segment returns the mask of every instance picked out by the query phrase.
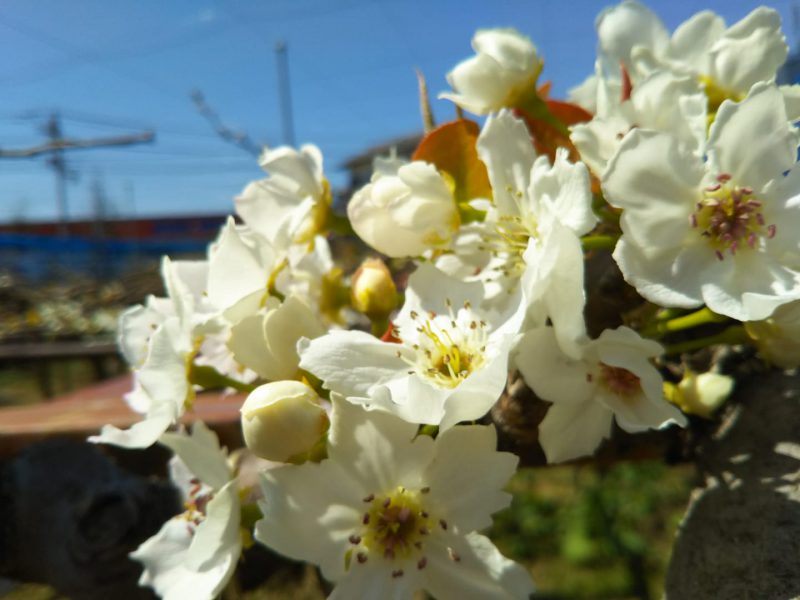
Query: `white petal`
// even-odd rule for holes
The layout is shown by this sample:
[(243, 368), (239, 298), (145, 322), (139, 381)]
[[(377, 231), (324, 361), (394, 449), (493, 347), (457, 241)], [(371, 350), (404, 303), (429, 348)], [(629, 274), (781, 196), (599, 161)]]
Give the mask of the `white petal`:
[(261, 290), (266, 294), (266, 287), (273, 265), (271, 260), (265, 260), (261, 253), (269, 253), (273, 252), (266, 238), (259, 238), (259, 252), (246, 244), (239, 232), (231, 216), (223, 228), (214, 251), (211, 255), (209, 265), (208, 295), (211, 302), (220, 309), (227, 309), (245, 297)]
[(515, 215), (519, 213), (517, 193), (524, 193), (528, 190), (531, 169), (536, 158), (530, 134), (525, 124), (506, 110), (502, 110), (495, 116), (490, 116), (483, 128), (477, 142), (477, 152), (486, 166), (492, 187), (494, 203), (502, 214)]
[(542, 203), (547, 204), (561, 222), (579, 236), (591, 232), (598, 220), (592, 209), (592, 196), (588, 169), (582, 162), (570, 163), (566, 149), (559, 147), (552, 168), (536, 168), (545, 163), (538, 161), (535, 167), (529, 192), (540, 198)]
[[(441, 539), (431, 539), (431, 550), (427, 556), (429, 565), (422, 571), (426, 581), (426, 589), (439, 600), (527, 600), (534, 591), (534, 585), (527, 569), (504, 557), (487, 537), (475, 533), (471, 533), (464, 538), (452, 536)], [(457, 556), (459, 560), (454, 560), (450, 556)]]
[(556, 334), (552, 327), (544, 327), (526, 332), (515, 349), (515, 362), (527, 385), (541, 398), (550, 402), (583, 403), (592, 397), (594, 386), (586, 379), (589, 370), (583, 361), (570, 357), (561, 350), (556, 339)]
[(166, 600), (182, 600), (189, 598), (200, 600), (213, 600), (221, 591), (234, 571), (238, 557), (238, 551), (225, 553), (209, 567), (199, 571), (188, 568), (185, 563), (189, 545), (193, 539), (187, 527), (187, 522), (179, 516), (168, 521), (157, 534), (143, 543), (131, 556), (143, 564), (145, 570), (140, 580), (140, 585), (146, 585), (154, 588), (159, 595)]
[(414, 565), (405, 565), (404, 574), (400, 577), (393, 577), (392, 572), (396, 566), (387, 561), (373, 562), (362, 565), (353, 562), (350, 569), (337, 583), (328, 600), (371, 600), (375, 599), (398, 600), (407, 600), (421, 585), (420, 578)]
[(264, 498), (260, 505), (264, 517), (256, 523), (254, 538), (270, 548), (293, 559), (319, 564), (325, 577), (334, 581), (343, 576), (345, 571), (345, 554), (350, 546), (347, 538), (359, 528), (362, 515), (363, 498), (368, 492), (361, 487), (340, 464), (331, 460), (324, 460), (320, 463), (309, 462), (299, 466), (289, 465), (268, 470), (261, 475)]
[(770, 81), (774, 79), (777, 70), (784, 62), (788, 54), (788, 47), (781, 31), (781, 18), (776, 10), (761, 6), (753, 11), (743, 19), (729, 28), (724, 35), (715, 43), (710, 52), (710, 58), (714, 70), (709, 74), (725, 88), (744, 93), (752, 86), (760, 81)]
[(713, 45), (724, 33), (726, 28), (724, 19), (713, 12), (706, 10), (697, 13), (681, 24), (672, 35), (669, 53), (671, 57), (691, 65), (696, 72), (710, 74), (709, 69), (710, 58), (709, 53)]
[(183, 433), (165, 433), (158, 441), (172, 450), (198, 479), (215, 490), (219, 490), (228, 483), (231, 478), (231, 473), (228, 467), (226, 456), (221, 449), (216, 434), (212, 431), (201, 421), (196, 421), (192, 426), (191, 435)]
[(702, 161), (677, 139), (668, 134), (636, 129), (625, 137), (616, 156), (610, 163), (603, 177), (603, 188), (609, 203), (624, 210), (621, 224), (626, 238), (632, 239), (638, 246), (665, 247), (679, 247), (692, 232), (688, 219), (701, 195), (699, 189), (705, 173)]
[(358, 480), (364, 488), (373, 493), (382, 493), (401, 485), (411, 488), (420, 487), (420, 466), (429, 463), (434, 453), (433, 440), (427, 436), (417, 436), (418, 425), (404, 421), (396, 416), (382, 411), (369, 411), (334, 395), (328, 451), (330, 458), (351, 468), (352, 477)]
[(188, 550), (185, 563), (188, 568), (197, 572), (214, 569), (218, 564), (229, 564), (226, 557), (232, 556), (235, 564), (238, 559), (241, 550), (240, 513), (239, 493), (236, 481), (230, 481), (216, 493), (207, 506), (206, 518), (196, 529), (194, 538)]
[(560, 402), (551, 406), (539, 427), (539, 440), (549, 463), (561, 462), (592, 454), (604, 439), (610, 437), (613, 413), (603, 405), (593, 400), (580, 403)]
[(629, 243), (623, 238), (617, 244), (613, 256), (627, 281), (636, 288), (637, 292), (650, 301), (662, 306), (692, 308), (703, 304), (701, 285), (711, 277), (717, 260), (710, 246), (701, 239), (685, 249), (677, 248), (648, 257), (646, 248), (642, 248), (633, 243)]
[(741, 186), (749, 186), (758, 191), (770, 180), (779, 177), (795, 164), (797, 151), (797, 138), (787, 116), (783, 96), (774, 85), (757, 85), (751, 91), (747, 98), (740, 103), (724, 102), (718, 112), (709, 135), (709, 151), (714, 165), (719, 172), (732, 174), (735, 183)]
[(104, 425), (99, 435), (89, 437), (88, 441), (94, 443), (104, 443), (126, 448), (146, 448), (154, 444), (159, 438), (176, 419), (175, 414), (151, 414), (143, 420), (133, 425), (128, 430), (121, 430), (112, 425)]
[(465, 426), (452, 428), (440, 434), (436, 440), (436, 457), (426, 470), (425, 478), (430, 486), (430, 500), (447, 520), (464, 532), (482, 529), (491, 525), (491, 515), (509, 505), (512, 496), (501, 491), (516, 470), (518, 459), (514, 454), (496, 452), (497, 438), (494, 426)]
[(324, 382), (326, 388), (340, 393), (346, 396), (368, 396), (372, 388), (406, 374), (407, 364), (396, 353), (403, 347), (398, 344), (386, 343), (364, 332), (334, 330), (325, 335), (309, 341), (302, 341), (298, 347), (300, 354), (300, 367), (312, 373)]
[(613, 65), (615, 75), (620, 63), (630, 66), (630, 59), (633, 48), (637, 46), (644, 46), (652, 49), (657, 53), (664, 52), (669, 42), (668, 33), (664, 25), (655, 13), (638, 2), (631, 0), (625, 0), (616, 6), (606, 9), (597, 17), (596, 26), (599, 42), (600, 51), (605, 55), (608, 65)]
[(734, 257), (728, 256), (716, 266), (716, 276), (702, 285), (703, 300), (712, 311), (743, 321), (761, 320), (768, 317), (779, 306), (790, 301), (800, 298), (800, 271), (780, 263), (776, 258), (760, 252), (744, 250)]

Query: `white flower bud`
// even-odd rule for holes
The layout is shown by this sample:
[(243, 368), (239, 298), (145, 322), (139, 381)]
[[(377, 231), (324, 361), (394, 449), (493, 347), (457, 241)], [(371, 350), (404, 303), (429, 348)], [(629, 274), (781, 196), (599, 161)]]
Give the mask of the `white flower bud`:
[(268, 460), (285, 462), (294, 457), (311, 450), (326, 432), (329, 422), (326, 412), (319, 402), (319, 397), (312, 388), (298, 381), (286, 380), (268, 383), (257, 388), (246, 399), (241, 409), (242, 419), (242, 427), (246, 445), (257, 456)]
[(505, 107), (513, 107), (528, 94), (535, 92), (536, 82), (543, 65), (531, 40), (513, 29), (491, 29), (477, 31), (471, 42), (476, 55), (459, 63), (447, 76), (448, 82), (457, 93), (443, 93), (438, 97), (449, 99), (465, 109), (475, 114), (486, 114), (497, 111)]
[(355, 193), (348, 206), (348, 214), (352, 227), (362, 240), (377, 250), (391, 257), (419, 256), (430, 248), (447, 244), (452, 234), (460, 226), (460, 218), (450, 187), (432, 164), (416, 161), (399, 167), (395, 175), (377, 171), (373, 176), (371, 182)]

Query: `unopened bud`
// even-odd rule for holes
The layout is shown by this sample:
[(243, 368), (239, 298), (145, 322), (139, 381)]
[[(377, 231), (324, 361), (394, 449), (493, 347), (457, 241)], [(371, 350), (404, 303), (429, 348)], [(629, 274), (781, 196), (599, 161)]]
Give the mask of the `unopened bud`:
[(330, 423), (325, 410), (319, 403), (319, 397), (312, 388), (298, 381), (287, 380), (273, 382), (257, 387), (246, 399), (241, 409), (242, 418), (241, 422), (246, 445), (256, 456), (273, 461), (287, 462), (291, 459), (309, 451), (322, 439)]
[(352, 277), (351, 288), (351, 297), (354, 308), (372, 318), (386, 318), (397, 305), (397, 290), (390, 272), (381, 259), (369, 258), (364, 261)]
[(709, 372), (703, 373), (699, 375), (687, 370), (679, 384), (665, 384), (665, 396), (685, 413), (693, 414), (709, 419), (713, 413), (730, 395), (733, 389), (734, 383), (732, 378), (725, 375)]

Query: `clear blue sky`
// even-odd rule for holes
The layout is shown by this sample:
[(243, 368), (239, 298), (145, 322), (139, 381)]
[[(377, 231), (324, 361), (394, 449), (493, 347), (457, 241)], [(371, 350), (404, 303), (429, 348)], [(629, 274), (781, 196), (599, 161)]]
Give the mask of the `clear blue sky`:
[[(191, 104), (189, 92), (197, 87), (230, 126), (247, 131), (256, 141), (278, 146), (282, 141), (277, 94), (275, 43), (282, 38), (288, 43), (291, 87), (297, 141), (315, 143), (323, 150), (326, 171), (335, 187), (346, 182), (341, 163), (369, 146), (420, 129), (414, 67), (425, 72), (433, 95), (447, 88), (444, 74), (470, 53), (470, 36), (480, 27), (513, 26), (532, 38), (546, 62), (544, 79), (552, 80), (557, 98), (591, 72), (595, 54), (594, 16), (611, 2), (603, 0), (266, 0), (141, 0), (123, 3), (104, 0), (3, 0), (0, 6), (0, 148), (27, 147), (43, 142), (42, 126), (51, 111), (60, 111), (65, 134), (72, 137), (106, 136), (152, 128), (158, 136), (155, 144), (67, 153), (77, 179), (69, 185), (70, 213), (77, 217), (89, 215), (92, 183), (100, 178), (116, 213), (123, 216), (164, 214), (230, 212), (232, 199), (248, 181), (263, 176), (253, 157), (219, 139)], [(55, 219), (55, 177), (43, 158), (23, 160), (0, 160), (0, 221)], [(711, 0), (705, 3), (678, 0), (649, 3), (671, 29), (703, 7), (717, 11), (731, 23), (744, 16), (758, 4), (739, 0)], [(781, 12), (791, 44), (791, 0), (771, 4)], [(450, 103), (436, 100), (435, 113), (442, 122), (454, 115)]]

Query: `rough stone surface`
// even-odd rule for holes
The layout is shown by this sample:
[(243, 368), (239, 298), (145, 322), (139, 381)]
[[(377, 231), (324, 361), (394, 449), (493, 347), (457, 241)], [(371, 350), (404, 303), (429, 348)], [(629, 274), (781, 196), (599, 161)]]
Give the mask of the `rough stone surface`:
[(773, 372), (756, 376), (741, 384), (733, 399), (734, 409), (717, 432), (698, 448), (697, 465), (703, 482), (692, 494), (688, 510), (680, 527), (666, 581), (666, 597), (670, 600), (738, 599), (769, 600), (800, 598), (800, 376)]

